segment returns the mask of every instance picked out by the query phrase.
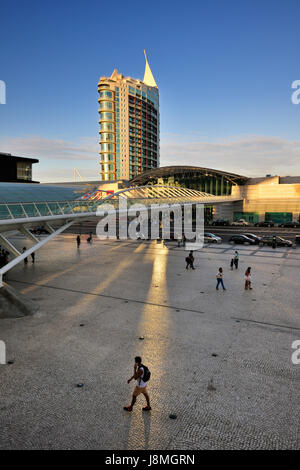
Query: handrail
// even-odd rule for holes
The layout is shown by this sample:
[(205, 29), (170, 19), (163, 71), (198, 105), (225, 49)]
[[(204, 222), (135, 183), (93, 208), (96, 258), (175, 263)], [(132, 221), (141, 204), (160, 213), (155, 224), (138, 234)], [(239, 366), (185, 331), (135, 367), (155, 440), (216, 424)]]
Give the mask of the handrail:
[(135, 200), (143, 201), (146, 205), (158, 200), (173, 202), (184, 203), (195, 201), (205, 203), (214, 202), (231, 201), (236, 200), (230, 196), (217, 196), (191, 189), (172, 186), (154, 185), (141, 186), (125, 188), (109, 195), (102, 199), (97, 198), (98, 189), (84, 195), (79, 199), (70, 200), (48, 201), (4, 202), (0, 202), (0, 221), (15, 220), (25, 218), (66, 216), (84, 213), (96, 213), (98, 206), (107, 202), (116, 203), (121, 198), (126, 198), (131, 203)]

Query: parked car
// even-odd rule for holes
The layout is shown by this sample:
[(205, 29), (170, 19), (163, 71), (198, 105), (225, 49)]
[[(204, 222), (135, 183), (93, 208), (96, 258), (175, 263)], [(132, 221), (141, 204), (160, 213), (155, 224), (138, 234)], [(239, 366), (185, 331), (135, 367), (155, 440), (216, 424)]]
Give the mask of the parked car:
[(272, 221), (262, 221), (254, 224), (256, 225), (254, 226), (261, 227), (274, 227), (274, 222)]
[(224, 219), (218, 219), (214, 221), (213, 220), (212, 225), (217, 226), (229, 226), (229, 221)]
[[(292, 241), (288, 240), (278, 236), (275, 236), (276, 241), (276, 245), (279, 246), (291, 247), (293, 245)], [(265, 245), (272, 246), (273, 242), (274, 236), (263, 236), (260, 243), (261, 245)]]
[(222, 242), (222, 238), (213, 234), (214, 233), (204, 233), (204, 243), (220, 243)]
[(244, 235), (234, 235), (230, 238), (229, 243), (234, 244), (241, 244), (254, 245), (255, 243), (256, 242), (252, 239)]
[(300, 223), (296, 221), (292, 222), (292, 221), (284, 223), (283, 223), (279, 225), (279, 227), (294, 228), (298, 228), (300, 227)]
[(241, 220), (234, 221), (230, 224), (233, 226), (247, 226), (250, 224), (244, 219), (239, 219)]
[(261, 240), (261, 237), (258, 236), (254, 234), (250, 233), (246, 233), (242, 235), (246, 235), (245, 236), (252, 239), (253, 241), (254, 239), (255, 244), (259, 244)]

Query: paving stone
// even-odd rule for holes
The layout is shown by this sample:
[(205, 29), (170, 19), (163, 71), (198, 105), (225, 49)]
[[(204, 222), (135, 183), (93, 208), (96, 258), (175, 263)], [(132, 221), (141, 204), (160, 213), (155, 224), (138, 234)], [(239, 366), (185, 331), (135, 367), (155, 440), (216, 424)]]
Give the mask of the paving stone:
[[(287, 257), (280, 259), (263, 250), (240, 252), (241, 264), (252, 266), (255, 303), (244, 289), (244, 268), (234, 271), (229, 270), (231, 251), (205, 249), (195, 253), (197, 270), (191, 274), (185, 270), (185, 251), (168, 250), (155, 243), (94, 241), (93, 245), (83, 244), (78, 255), (74, 236), (64, 234), (39, 250), (34, 267), (17, 265), (8, 275), (8, 283), (31, 299), (38, 298), (39, 312), (31, 317), (0, 320), (1, 338), (6, 344), (8, 357), (16, 359), (12, 367), (0, 366), (0, 449), (264, 449), (300, 449), (299, 412), (300, 367), (291, 363), (291, 343), (300, 337), (298, 278), (300, 259)], [(152, 372), (149, 384), (152, 412), (143, 414), (144, 398), (140, 396), (132, 413), (124, 413), (123, 406), (129, 404), (134, 384), (126, 384), (131, 374), (135, 355), (139, 355)], [(224, 280), (228, 296), (215, 291), (215, 276), (219, 266), (224, 266)], [(78, 391), (76, 383), (83, 383), (84, 387)], [(177, 415), (177, 419), (170, 419), (169, 414)], [(86, 323), (86, 328), (73, 327)], [(208, 390), (210, 384), (215, 390)]]

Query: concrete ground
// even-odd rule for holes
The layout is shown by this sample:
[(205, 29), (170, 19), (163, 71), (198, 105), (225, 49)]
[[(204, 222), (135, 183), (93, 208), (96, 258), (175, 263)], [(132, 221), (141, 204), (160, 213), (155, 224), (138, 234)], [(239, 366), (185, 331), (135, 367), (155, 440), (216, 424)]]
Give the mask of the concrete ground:
[[(79, 251), (76, 247), (75, 236), (70, 234), (58, 237), (36, 253), (36, 264), (18, 265), (8, 275), (7, 283), (39, 304), (39, 312), (30, 317), (0, 320), (0, 339), (6, 342), (8, 361), (13, 359), (14, 364), (0, 365), (0, 449), (269, 449), (300, 449), (299, 409), (300, 366), (292, 363), (292, 342), (300, 339), (299, 282), (300, 249), (240, 247), (240, 265), (238, 270), (230, 271), (229, 264), (234, 248), (228, 245), (206, 247), (195, 254), (196, 271), (184, 269), (186, 252), (172, 243), (165, 246), (156, 242), (104, 241), (95, 240), (91, 247), (84, 240)], [(151, 398), (152, 409), (151, 413), (142, 412), (143, 397), (139, 397), (132, 413), (123, 412), (123, 406), (129, 403), (133, 385), (126, 382), (132, 374), (133, 357), (140, 354), (153, 374), (148, 387)], [(253, 269), (253, 291), (244, 291), (244, 271), (249, 265)], [(215, 289), (217, 269), (223, 265), (226, 291)], [(169, 414), (176, 414), (178, 419), (170, 419)], [(25, 241), (20, 238), (19, 243), (22, 247)]]

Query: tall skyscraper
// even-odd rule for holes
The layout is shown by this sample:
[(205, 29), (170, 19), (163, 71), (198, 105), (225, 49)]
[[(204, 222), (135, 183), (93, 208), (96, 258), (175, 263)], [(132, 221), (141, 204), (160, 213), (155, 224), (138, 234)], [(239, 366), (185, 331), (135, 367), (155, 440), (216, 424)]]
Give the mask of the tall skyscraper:
[(115, 69), (110, 77), (101, 77), (98, 86), (99, 97), (100, 149), (100, 171), (101, 179), (105, 181), (120, 179), (129, 179), (143, 172), (159, 166), (159, 91), (148, 63), (146, 53), (145, 54), (146, 63), (143, 81), (129, 77), (125, 77)]

